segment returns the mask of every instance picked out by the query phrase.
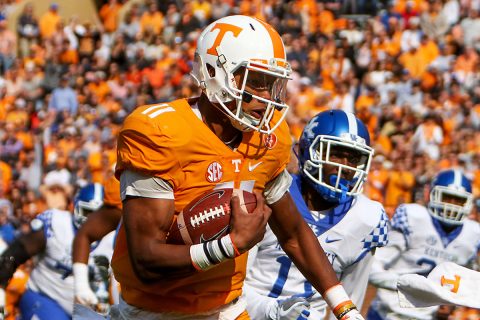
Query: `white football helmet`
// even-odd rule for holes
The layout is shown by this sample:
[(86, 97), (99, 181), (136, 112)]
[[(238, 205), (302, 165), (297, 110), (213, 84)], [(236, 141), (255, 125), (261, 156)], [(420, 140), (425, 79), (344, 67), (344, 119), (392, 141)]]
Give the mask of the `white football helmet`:
[[(286, 84), (291, 74), (291, 68), (287, 61), (283, 42), (279, 34), (268, 24), (260, 20), (248, 16), (236, 15), (222, 18), (212, 23), (204, 29), (198, 40), (192, 72), (192, 75), (211, 102), (220, 107), (223, 112), (232, 119), (232, 124), (238, 129), (244, 131), (256, 130), (263, 133), (269, 134), (274, 131), (284, 118), (289, 107), (285, 102), (286, 94)], [(272, 86), (269, 86), (270, 99), (255, 95), (245, 90), (250, 71), (276, 78)], [(262, 119), (258, 119), (242, 111), (242, 101), (249, 102), (253, 98), (265, 103), (267, 107)], [(245, 70), (242, 83), (237, 83), (234, 77), (234, 73), (241, 70)], [(276, 109), (282, 113), (280, 119), (274, 124), (270, 123)], [(225, 104), (232, 101), (236, 101), (236, 108), (230, 110)]]

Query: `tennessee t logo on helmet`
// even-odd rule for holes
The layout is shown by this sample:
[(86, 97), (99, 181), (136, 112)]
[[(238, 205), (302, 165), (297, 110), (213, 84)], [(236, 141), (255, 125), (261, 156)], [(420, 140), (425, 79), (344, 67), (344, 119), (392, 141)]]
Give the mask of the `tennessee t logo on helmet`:
[(231, 24), (223, 23), (218, 23), (211, 29), (211, 33), (212, 32), (218, 28), (219, 32), (215, 39), (214, 43), (213, 44), (206, 52), (209, 54), (213, 55), (218, 56), (217, 50), (216, 49), (220, 44), (222, 40), (227, 32), (232, 32), (234, 37), (238, 37), (238, 36), (243, 29), (243, 28)]

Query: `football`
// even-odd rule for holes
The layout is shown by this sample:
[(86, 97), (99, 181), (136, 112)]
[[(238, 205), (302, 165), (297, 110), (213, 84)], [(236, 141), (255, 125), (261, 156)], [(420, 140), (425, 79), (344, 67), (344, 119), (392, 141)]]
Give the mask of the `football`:
[(171, 227), (167, 239), (167, 243), (172, 244), (198, 244), (217, 239), (227, 234), (229, 231), (231, 208), (230, 202), (233, 195), (239, 195), (241, 209), (252, 213), (256, 206), (256, 198), (254, 194), (247, 191), (236, 189), (226, 188), (210, 191), (198, 197), (190, 202), (178, 215), (176, 220)]

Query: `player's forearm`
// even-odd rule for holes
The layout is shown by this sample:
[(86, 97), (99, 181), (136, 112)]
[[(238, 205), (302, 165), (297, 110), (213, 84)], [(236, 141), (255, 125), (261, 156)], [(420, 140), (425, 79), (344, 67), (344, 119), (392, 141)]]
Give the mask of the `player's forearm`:
[(90, 247), (92, 242), (89, 239), (87, 235), (82, 232), (81, 234), (80, 230), (75, 237), (74, 240), (72, 250), (72, 255), (73, 263), (79, 263), (88, 264), (88, 260), (90, 252)]
[(130, 258), (136, 274), (139, 278), (141, 280), (145, 282), (161, 280), (166, 277), (176, 276), (180, 276), (194, 271), (190, 255), (190, 246), (186, 245), (174, 245), (162, 243), (154, 240), (147, 241), (144, 241), (144, 245), (136, 246), (132, 244), (129, 250)]

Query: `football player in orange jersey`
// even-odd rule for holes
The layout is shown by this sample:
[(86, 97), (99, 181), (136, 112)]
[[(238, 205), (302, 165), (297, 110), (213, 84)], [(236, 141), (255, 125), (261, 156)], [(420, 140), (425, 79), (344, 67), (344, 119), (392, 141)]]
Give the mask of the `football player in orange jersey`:
[(117, 228), (121, 218), (122, 208), (122, 203), (120, 197), (120, 186), (119, 181), (113, 175), (108, 178), (104, 184), (104, 204), (100, 209), (90, 214), (85, 222), (76, 233), (73, 243), (72, 254), (74, 282), (75, 302), (88, 306), (96, 306), (98, 303), (98, 298), (92, 290), (89, 283), (88, 261), (91, 250), (91, 246), (94, 242), (98, 241)]
[[(337, 279), (317, 239), (299, 213), (288, 191), (292, 179), (285, 169), (290, 157), (291, 141), (288, 126), (284, 120), (288, 107), (285, 101), (286, 85), (291, 73), (282, 39), (271, 26), (260, 20), (245, 16), (229, 16), (215, 21), (204, 29), (198, 40), (192, 74), (202, 89), (201, 97), (139, 107), (126, 118), (118, 138), (116, 176), (120, 179), (123, 204), (123, 219), (119, 229), (112, 264), (117, 280), (121, 283), (122, 291), (120, 302), (111, 312), (115, 319), (249, 319), (241, 294), (245, 273), (248, 250), (263, 237), (267, 221), (282, 247), (305, 276), (322, 295), (339, 319), (363, 319)], [(232, 197), (232, 212), (230, 233), (219, 239), (211, 239), (203, 244), (183, 245), (165, 244), (168, 232), (176, 214), (198, 196), (214, 189), (227, 187), (242, 189), (256, 193), (258, 207), (251, 213), (242, 212), (238, 197)]]

